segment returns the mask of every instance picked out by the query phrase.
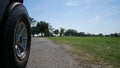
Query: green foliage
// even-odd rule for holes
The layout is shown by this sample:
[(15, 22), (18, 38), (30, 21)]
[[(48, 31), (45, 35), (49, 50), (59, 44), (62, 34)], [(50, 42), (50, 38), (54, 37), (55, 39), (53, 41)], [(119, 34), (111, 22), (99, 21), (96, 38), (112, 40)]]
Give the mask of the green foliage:
[(32, 35), (41, 33), (42, 36), (50, 36), (48, 35), (52, 36), (50, 32), (48, 31), (50, 30), (49, 27), (50, 27), (49, 23), (48, 23), (44, 21), (39, 21), (41, 22), (37, 22), (37, 26), (31, 27), (31, 33)]
[(79, 31), (78, 36), (86, 36), (85, 32), (80, 32)]
[(39, 33), (44, 33), (46, 35), (44, 36), (49, 36), (49, 24), (43, 21), (41, 21), (37, 23), (37, 27), (39, 31)]
[(65, 36), (77, 36), (78, 34), (78, 32), (77, 31), (72, 29), (68, 29), (65, 33)]
[[(31, 24), (31, 31), (32, 35), (42, 33), (42, 36), (44, 34), (46, 36), (53, 36), (54, 34), (58, 35), (58, 32), (61, 37), (66, 36), (71, 36), (84, 37), (102, 37), (106, 36), (107, 37), (120, 37), (120, 33), (114, 33), (107, 35), (103, 35), (102, 33), (95, 35), (97, 34), (93, 34), (82, 32), (78, 32), (77, 30), (73, 29), (69, 29), (65, 31), (65, 29), (64, 28), (60, 28), (60, 32), (59, 29), (53, 29), (51, 25), (48, 23), (44, 21), (42, 21), (38, 22), (33, 18), (31, 17), (29, 17), (29, 20)], [(37, 22), (37, 26), (35, 26), (35, 23)]]
[(55, 31), (54, 29), (54, 34), (56, 34), (56, 36), (59, 32), (59, 30), (57, 28)]
[(29, 20), (31, 24), (31, 26), (35, 26), (34, 25), (36, 21), (34, 18), (30, 17), (29, 16)]
[(91, 56), (89, 57), (94, 57), (93, 59), (97, 61), (97, 60), (101, 60), (99, 59), (97, 58), (100, 58), (109, 63), (112, 63), (110, 64), (114, 67), (112, 68), (119, 68), (120, 66), (120, 53), (119, 55), (120, 51), (120, 38), (114, 37), (61, 37), (63, 38), (59, 37), (51, 37), (50, 39), (58, 42), (70, 45), (74, 50), (77, 54), (81, 55), (81, 52), (86, 55), (87, 54)]
[(60, 28), (60, 35), (61, 37), (65, 35), (64, 34), (65, 29), (64, 28)]
[(39, 29), (36, 27), (31, 27), (31, 34), (34, 35), (35, 34), (39, 34)]

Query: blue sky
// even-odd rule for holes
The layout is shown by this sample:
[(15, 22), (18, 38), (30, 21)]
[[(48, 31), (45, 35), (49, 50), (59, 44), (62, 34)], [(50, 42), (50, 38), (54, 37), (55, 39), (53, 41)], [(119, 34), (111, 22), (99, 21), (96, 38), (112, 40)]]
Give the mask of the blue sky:
[(33, 0), (25, 0), (24, 3), (28, 11), (30, 16), (34, 18), (38, 21), (42, 21), (41, 20), (45, 21), (49, 23), (54, 27), (52, 28), (62, 28), (60, 27), (67, 29), (75, 29), (80, 32), (92, 33), (97, 34), (101, 33), (105, 34), (116, 33), (114, 32), (120, 33), (120, 0)]

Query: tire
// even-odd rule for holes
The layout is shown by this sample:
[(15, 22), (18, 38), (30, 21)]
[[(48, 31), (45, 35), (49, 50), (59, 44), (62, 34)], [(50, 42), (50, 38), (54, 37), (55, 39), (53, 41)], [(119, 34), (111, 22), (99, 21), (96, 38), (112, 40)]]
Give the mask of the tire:
[(31, 38), (30, 29), (30, 25), (28, 17), (28, 14), (25, 8), (22, 4), (18, 4), (20, 5), (15, 6), (11, 12), (9, 14), (6, 20), (6, 22), (4, 30), (3, 43), (2, 47), (3, 49), (2, 48), (3, 56), (2, 54), (3, 58), (2, 62), (3, 64), (3, 68), (25, 68), (29, 57), (30, 50)]

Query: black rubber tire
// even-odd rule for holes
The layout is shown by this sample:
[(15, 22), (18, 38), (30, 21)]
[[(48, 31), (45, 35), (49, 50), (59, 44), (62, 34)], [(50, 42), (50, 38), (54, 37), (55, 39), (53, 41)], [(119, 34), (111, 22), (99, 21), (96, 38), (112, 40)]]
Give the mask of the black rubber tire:
[[(30, 49), (31, 40), (30, 27), (29, 19), (28, 14), (25, 8), (22, 4), (18, 4), (20, 5), (14, 6), (16, 7), (12, 10), (8, 16), (8, 19), (7, 17), (4, 31), (3, 42), (2, 49), (3, 47), (2, 52), (3, 52), (2, 55), (3, 56), (2, 60), (3, 68), (25, 68), (29, 57)], [(25, 25), (27, 29), (27, 38), (28, 36), (27, 41), (27, 47), (26, 54), (25, 58), (21, 60), (19, 59), (18, 58), (16, 55), (15, 51), (14, 36), (16, 32), (15, 33), (15, 29), (18, 23), (22, 22), (20, 21), (24, 22)]]

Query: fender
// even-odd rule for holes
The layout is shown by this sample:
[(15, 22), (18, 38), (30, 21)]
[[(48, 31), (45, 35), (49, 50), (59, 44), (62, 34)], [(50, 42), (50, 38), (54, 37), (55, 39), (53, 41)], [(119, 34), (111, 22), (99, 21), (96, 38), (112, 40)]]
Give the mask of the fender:
[(12, 3), (8, 9), (8, 14), (18, 5), (23, 4), (19, 2), (15, 2), (13, 3)]

